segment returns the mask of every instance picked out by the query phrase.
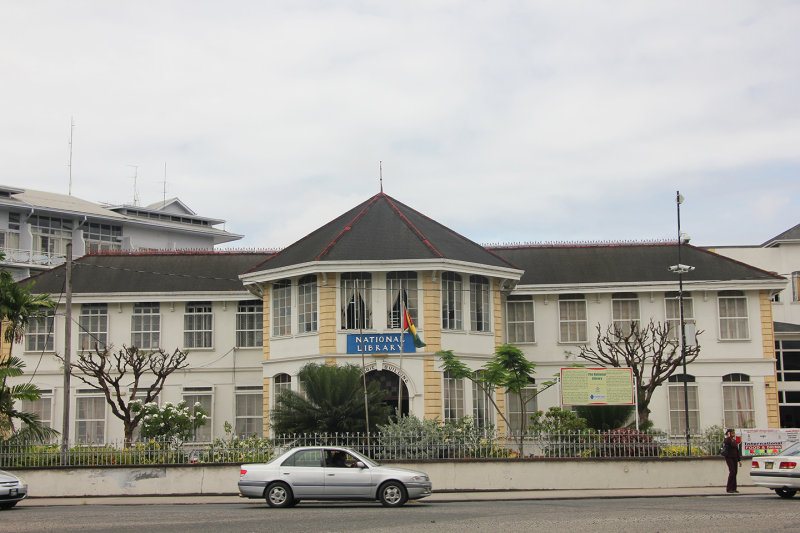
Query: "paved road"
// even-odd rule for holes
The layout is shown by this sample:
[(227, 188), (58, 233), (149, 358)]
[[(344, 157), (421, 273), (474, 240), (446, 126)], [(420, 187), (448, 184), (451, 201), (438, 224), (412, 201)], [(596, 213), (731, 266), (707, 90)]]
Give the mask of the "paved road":
[(410, 504), (401, 509), (386, 509), (377, 504), (304, 503), (293, 509), (271, 509), (259, 501), (233, 500), (229, 503), (137, 505), (98, 504), (62, 506), (20, 505), (13, 510), (0, 513), (0, 530), (9, 532), (88, 531), (139, 532), (144, 531), (189, 531), (193, 533), (222, 532), (274, 531), (283, 533), (315, 531), (346, 532), (443, 532), (450, 531), (499, 533), (504, 531), (587, 532), (597, 533), (644, 532), (724, 531), (728, 533), (780, 532), (800, 530), (800, 499), (783, 500), (770, 493), (756, 494), (641, 498), (439, 502), (431, 501)]

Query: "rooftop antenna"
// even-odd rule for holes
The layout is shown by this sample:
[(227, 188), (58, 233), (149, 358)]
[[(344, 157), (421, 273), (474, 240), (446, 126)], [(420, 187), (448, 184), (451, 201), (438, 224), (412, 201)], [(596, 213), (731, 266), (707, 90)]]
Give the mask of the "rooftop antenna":
[(382, 161), (379, 161), (379, 167), (380, 185), (380, 192), (383, 193), (382, 176)]
[(72, 168), (73, 146), (73, 132), (75, 124), (72, 115), (70, 121), (70, 128), (69, 149), (69, 153), (68, 172), (69, 176), (68, 191), (69, 196), (71, 196), (72, 182)]
[(138, 165), (127, 165), (130, 167), (134, 168), (134, 176), (132, 177), (133, 181), (133, 206), (139, 206), (139, 200), (137, 188), (138, 169)]

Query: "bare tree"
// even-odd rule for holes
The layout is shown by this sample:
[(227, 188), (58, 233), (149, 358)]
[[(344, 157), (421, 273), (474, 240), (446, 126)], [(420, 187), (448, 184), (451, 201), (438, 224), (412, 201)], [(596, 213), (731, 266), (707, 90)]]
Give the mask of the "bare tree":
[[(649, 418), (649, 405), (654, 391), (670, 377), (683, 363), (680, 344), (673, 333), (669, 324), (652, 320), (643, 327), (634, 322), (625, 332), (612, 325), (603, 330), (601, 326), (597, 325), (596, 347), (585, 345), (580, 347), (579, 357), (595, 364), (606, 367), (630, 367), (636, 380), (636, 390), (640, 422), (647, 422)], [(700, 345), (685, 346), (687, 365), (699, 357)]]
[(94, 351), (84, 351), (79, 354), (76, 362), (71, 362), (70, 374), (95, 390), (102, 391), (114, 415), (123, 422), (125, 443), (129, 443), (133, 437), (133, 433), (144, 415), (142, 410), (135, 414), (131, 411), (131, 402), (140, 401), (145, 404), (154, 401), (163, 388), (167, 377), (175, 371), (189, 366), (186, 360), (187, 354), (178, 349), (170, 354), (161, 349), (155, 350), (141, 350), (136, 347), (124, 347), (113, 353), (110, 348), (101, 349), (97, 346)]

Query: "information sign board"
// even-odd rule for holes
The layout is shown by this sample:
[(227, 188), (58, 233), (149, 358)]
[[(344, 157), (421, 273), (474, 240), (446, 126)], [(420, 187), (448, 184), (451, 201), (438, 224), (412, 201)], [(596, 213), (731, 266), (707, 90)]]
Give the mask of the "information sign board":
[(570, 367), (561, 369), (561, 405), (634, 405), (634, 389), (632, 368), (600, 368)]

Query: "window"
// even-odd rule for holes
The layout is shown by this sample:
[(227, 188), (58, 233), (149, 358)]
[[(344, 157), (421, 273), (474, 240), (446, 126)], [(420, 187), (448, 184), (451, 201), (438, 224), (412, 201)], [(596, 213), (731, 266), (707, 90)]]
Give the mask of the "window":
[(747, 301), (742, 291), (720, 291), (718, 296), (720, 337), (721, 340), (744, 340), (749, 338), (749, 330), (747, 308)]
[(72, 223), (70, 220), (38, 215), (33, 215), (28, 220), (31, 226), (31, 231), (33, 239), (33, 251), (42, 254), (50, 256), (57, 255), (66, 256), (66, 244), (70, 243), (72, 239)]
[(724, 426), (727, 428), (754, 428), (755, 420), (753, 397), (752, 384), (748, 375), (739, 373), (733, 373), (722, 376), (723, 386), (723, 396)]
[[(487, 394), (479, 387), (475, 381), (472, 381), (472, 389), (473, 409), (472, 416), (475, 427), (480, 428), (486, 428), (492, 424), (492, 412), (491, 403)], [(480, 378), (483, 371), (476, 371), (476, 379)]]
[(46, 309), (43, 316), (38, 316), (30, 318), (25, 335), (25, 350), (33, 352), (54, 351), (54, 309)]
[(160, 303), (135, 303), (131, 320), (131, 345), (143, 349), (156, 349), (160, 347)]
[(470, 322), (472, 331), (490, 331), (490, 321), (491, 309), (489, 303), (489, 280), (483, 276), (473, 275), (470, 278)]
[(77, 442), (85, 444), (102, 444), (104, 441), (105, 423), (105, 399), (103, 396), (91, 395), (95, 391), (89, 390), (85, 391), (79, 390), (76, 400), (76, 416), (75, 420), (76, 426), (76, 438)]
[(122, 227), (110, 224), (90, 223), (84, 233), (87, 253), (93, 253), (97, 252), (121, 249), (122, 233)]
[(368, 329), (372, 327), (371, 318), (372, 314), (371, 301), (371, 274), (362, 272), (343, 273), (340, 279), (342, 308), (341, 313), (342, 329)]
[(284, 373), (276, 375), (273, 379), (274, 385), (274, 398), (277, 399), (283, 391), (291, 390), (291, 376)]
[(291, 334), (291, 282), (288, 280), (283, 280), (273, 284), (272, 289), (272, 332), (273, 336), (283, 336)]
[(444, 417), (444, 421), (457, 421), (464, 417), (464, 400), (463, 379), (458, 379), (452, 378), (450, 372), (444, 372), (443, 375), (444, 386), (443, 391)]
[(565, 343), (570, 343), (587, 342), (588, 321), (586, 301), (583, 294), (565, 294), (559, 296), (559, 326), (560, 342)]
[[(510, 426), (507, 430), (507, 434), (519, 434), (520, 430), (527, 431), (527, 428), (521, 428), (522, 418), (522, 405), (520, 401), (520, 395), (506, 391), (505, 397), (506, 409)], [(523, 389), (523, 399), (525, 403), (525, 413), (526, 419), (537, 410), (536, 386), (535, 381), (532, 377), (529, 382), (530, 384)]]
[(776, 352), (776, 362), (777, 380), (785, 382), (796, 382), (800, 381), (800, 341), (796, 340), (779, 340), (775, 342)]
[(261, 438), (263, 433), (263, 401), (262, 388), (259, 386), (248, 387), (245, 386), (236, 388), (236, 403), (235, 434), (242, 438), (248, 438), (254, 435)]
[[(668, 338), (675, 341), (680, 342), (681, 331), (680, 326), (680, 312), (679, 293), (675, 292), (668, 292), (665, 297), (665, 311), (666, 321), (669, 327)], [(684, 320), (684, 324), (695, 324), (693, 309), (693, 301), (690, 293), (684, 291), (683, 296)], [(686, 342), (689, 343), (689, 338)]]
[(695, 377), (690, 375), (674, 374), (668, 378), (668, 396), (670, 423), (670, 433), (673, 435), (685, 435), (686, 421), (685, 397), (683, 383), (687, 385), (686, 392), (688, 392), (688, 404), (689, 426), (690, 434), (695, 435), (699, 433), (699, 422), (698, 393)]
[[(19, 249), (20, 223), (20, 213), (8, 213), (8, 229), (4, 231), (0, 231), (0, 248), (11, 250), (15, 250)], [(13, 257), (7, 254), (7, 260)]]
[(412, 320), (416, 325), (418, 314), (417, 272), (388, 272), (387, 277), (387, 324), (390, 329), (400, 329), (402, 326), (402, 316), (403, 310), (408, 310)]
[(791, 273), (791, 278), (793, 301), (796, 302), (800, 301), (800, 271), (796, 271)]
[(183, 399), (191, 411), (196, 404), (204, 409), (208, 417), (205, 424), (199, 427), (195, 430), (195, 434), (192, 440), (196, 442), (211, 442), (213, 434), (212, 430), (213, 426), (212, 412), (213, 400), (213, 394), (211, 388), (207, 387), (189, 387), (184, 388)]
[(39, 399), (35, 400), (22, 400), (20, 407), (21, 411), (34, 414), (38, 416), (40, 421), (44, 426), (52, 428), (52, 390), (44, 389), (40, 389), (41, 395)]
[(248, 347), (261, 347), (263, 344), (263, 303), (259, 300), (238, 301), (236, 320), (236, 346), (245, 348)]
[(316, 332), (318, 328), (317, 291), (317, 275), (310, 275), (301, 278), (298, 282), (298, 331), (301, 333), (307, 333)]
[(79, 342), (79, 349), (84, 350), (104, 349), (107, 343), (108, 327), (108, 315), (107, 304), (82, 304), (79, 319), (79, 326), (80, 330), (78, 338)]
[(462, 281), (460, 275), (450, 272), (444, 272), (442, 275), (442, 328), (449, 330), (462, 330)]
[(212, 331), (213, 323), (212, 306), (211, 302), (187, 302), (186, 305), (184, 319), (184, 348), (212, 348)]
[(507, 342), (511, 344), (526, 343), (531, 343), (535, 342), (534, 314), (534, 306), (532, 296), (525, 296), (511, 295), (507, 297), (506, 308)]
[(612, 323), (615, 331), (618, 336), (627, 336), (631, 334), (633, 328), (639, 329), (639, 303), (638, 296), (634, 293), (616, 293), (612, 295)]
[(318, 449), (311, 449), (309, 450), (301, 450), (295, 453), (285, 460), (281, 465), (283, 467), (311, 467), (318, 468), (322, 466), (322, 450)]

